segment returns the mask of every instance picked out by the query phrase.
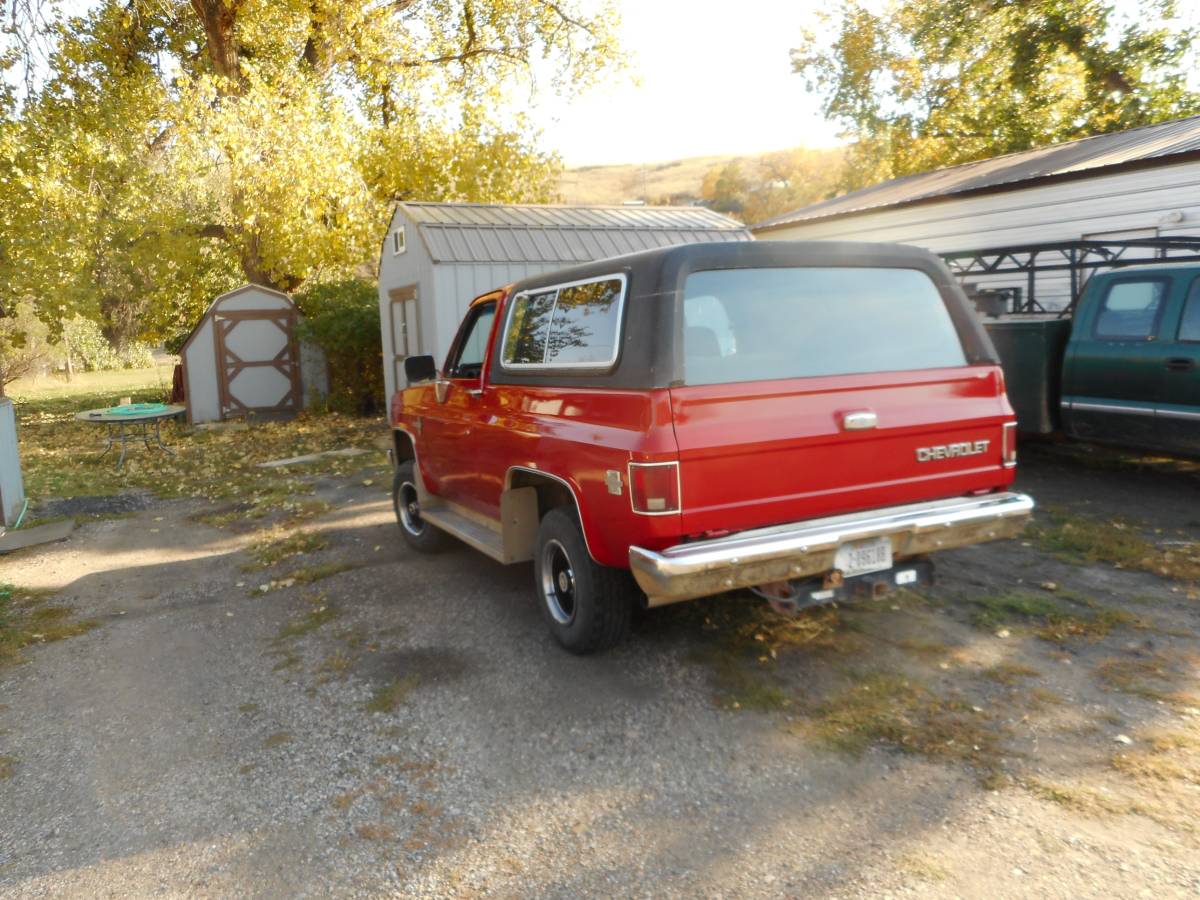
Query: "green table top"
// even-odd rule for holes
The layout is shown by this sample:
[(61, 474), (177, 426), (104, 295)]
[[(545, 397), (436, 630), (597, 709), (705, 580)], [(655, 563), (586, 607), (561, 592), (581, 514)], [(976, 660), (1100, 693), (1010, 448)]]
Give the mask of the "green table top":
[(131, 404), (129, 405), (81, 411), (75, 415), (75, 420), (107, 423), (149, 421), (177, 416), (185, 412), (185, 407), (180, 405), (148, 404)]

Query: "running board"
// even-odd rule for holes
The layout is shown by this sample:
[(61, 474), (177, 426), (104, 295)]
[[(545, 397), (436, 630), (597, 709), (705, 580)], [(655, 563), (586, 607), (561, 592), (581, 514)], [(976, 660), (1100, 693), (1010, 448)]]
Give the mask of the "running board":
[(503, 539), (499, 532), (444, 506), (420, 511), (422, 519), (447, 533), (500, 562), (505, 562)]
[(501, 514), (504, 525), (476, 511), (437, 497), (431, 497), (431, 505), (422, 504), (421, 517), (426, 521), (494, 559), (505, 564), (532, 560), (539, 522), (537, 492), (532, 486), (504, 491), (501, 498)]

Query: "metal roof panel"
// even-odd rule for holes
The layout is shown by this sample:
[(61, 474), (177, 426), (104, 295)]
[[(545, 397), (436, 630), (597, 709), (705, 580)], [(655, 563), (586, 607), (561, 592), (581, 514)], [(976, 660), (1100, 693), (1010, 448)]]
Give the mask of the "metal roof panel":
[(702, 207), (587, 207), (434, 203), (401, 203), (400, 211), (420, 232), (434, 261), (475, 263), (508, 262), (572, 263), (671, 244), (713, 240), (748, 240), (753, 238), (741, 223)]
[(1200, 115), (1111, 134), (1101, 135), (963, 164), (959, 166), (901, 177), (811, 205), (755, 224), (754, 230), (766, 230), (802, 222), (953, 196), (959, 194), (997, 189), (1022, 183), (1094, 171), (1148, 160), (1163, 159), (1200, 150)]

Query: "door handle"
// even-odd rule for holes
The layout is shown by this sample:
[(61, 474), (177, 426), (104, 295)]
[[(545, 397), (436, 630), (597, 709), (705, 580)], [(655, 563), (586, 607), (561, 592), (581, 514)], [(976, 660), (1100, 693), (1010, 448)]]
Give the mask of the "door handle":
[(878, 423), (878, 418), (875, 412), (868, 410), (862, 410), (845, 413), (842, 421), (844, 430), (866, 430), (875, 428)]
[(1170, 358), (1166, 360), (1166, 368), (1171, 371), (1189, 371), (1195, 369), (1195, 360), (1189, 357), (1182, 357), (1180, 358)]
[(467, 394), (472, 398), (480, 398), (483, 394), (483, 388), (475, 388), (473, 389), (468, 389)]

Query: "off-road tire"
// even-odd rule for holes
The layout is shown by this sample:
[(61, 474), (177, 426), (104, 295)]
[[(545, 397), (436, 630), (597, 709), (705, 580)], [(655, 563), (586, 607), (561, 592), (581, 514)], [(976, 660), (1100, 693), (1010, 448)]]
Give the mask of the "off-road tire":
[(416, 484), (413, 460), (403, 461), (397, 468), (393, 480), (393, 506), (401, 535), (409, 546), (423, 553), (438, 553), (451, 545), (451, 537), (432, 524), (420, 518), (416, 495)]
[(538, 604), (553, 636), (566, 650), (578, 655), (595, 653), (615, 646), (627, 635), (636, 594), (636, 586), (629, 572), (597, 564), (590, 556), (577, 517), (566, 508), (557, 508), (546, 514), (539, 527), (535, 557), (535, 591)]

